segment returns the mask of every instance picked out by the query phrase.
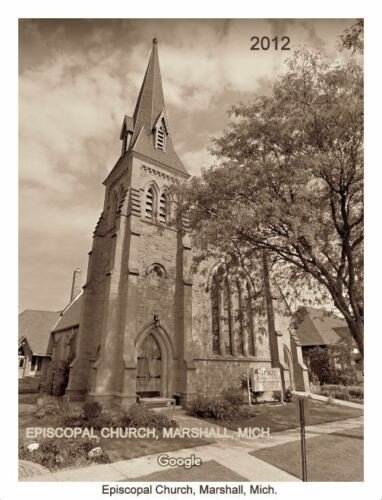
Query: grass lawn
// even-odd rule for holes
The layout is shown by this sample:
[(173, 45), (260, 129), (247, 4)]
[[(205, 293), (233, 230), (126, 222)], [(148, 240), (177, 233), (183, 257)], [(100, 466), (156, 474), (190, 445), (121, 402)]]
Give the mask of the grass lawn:
[[(363, 428), (356, 428), (338, 433), (334, 433), (306, 439), (308, 481), (363, 481)], [(302, 478), (301, 469), (300, 440), (260, 450), (251, 453), (252, 455), (277, 467), (297, 477)]]
[(187, 470), (182, 467), (177, 467), (173, 469), (168, 469), (132, 479), (131, 481), (144, 482), (160, 482), (164, 481), (169, 482), (193, 482), (236, 482), (247, 481), (247, 479), (232, 471), (224, 466), (213, 460), (205, 462), (201, 465)]
[[(240, 418), (230, 421), (209, 420), (214, 423), (236, 431), (238, 428), (253, 427), (270, 427), (271, 432), (276, 432), (299, 427), (298, 402), (281, 405), (272, 405), (264, 404), (254, 407), (254, 416), (247, 418)], [(328, 405), (322, 402), (313, 400), (305, 400), (306, 414), (306, 425), (312, 425), (349, 418), (363, 416), (363, 411), (358, 409), (347, 407), (332, 405)]]
[[(212, 442), (205, 439), (187, 438), (161, 439), (147, 438), (149, 439), (133, 438), (111, 438), (109, 439), (100, 437), (100, 441), (94, 446), (101, 446), (108, 454), (112, 462), (120, 461), (158, 453), (175, 451), (180, 449), (194, 447), (208, 444)], [(19, 415), (19, 439), (25, 438), (25, 431), (27, 427), (62, 427), (58, 416), (47, 416), (41, 419), (34, 416), (34, 414), (29, 413)], [(95, 432), (98, 436), (100, 432)]]
[(149, 438), (149, 439), (132, 438), (124, 439), (120, 439), (101, 439), (98, 445), (106, 450), (112, 462), (115, 462), (121, 460), (126, 460), (143, 456), (167, 452), (175, 451), (183, 448), (187, 448), (206, 445), (212, 442), (201, 439), (185, 438), (163, 439), (159, 438), (158, 440)]

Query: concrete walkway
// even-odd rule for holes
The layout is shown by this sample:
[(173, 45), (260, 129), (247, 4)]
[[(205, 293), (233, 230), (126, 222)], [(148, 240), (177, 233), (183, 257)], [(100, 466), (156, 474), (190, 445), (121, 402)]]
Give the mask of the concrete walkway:
[(51, 472), (47, 468), (37, 463), (25, 460), (19, 460), (18, 467), (19, 477), (25, 480), (32, 477), (44, 474), (48, 474)]
[[(305, 392), (293, 391), (293, 392), (296, 396), (305, 397), (305, 398), (319, 401), (327, 403), (329, 398), (329, 397), (309, 392)], [(364, 405), (360, 403), (355, 403), (355, 402), (337, 399), (332, 399), (334, 405), (341, 406), (353, 408), (364, 410)]]
[[(211, 444), (168, 452), (170, 457), (188, 457), (193, 454), (201, 458), (203, 462), (214, 460), (250, 481), (258, 482), (283, 481), (299, 481), (296, 477), (289, 474), (276, 467), (248, 454), (253, 451), (298, 440), (300, 436), (298, 428), (275, 433), (268, 437), (263, 437), (252, 440), (246, 440), (240, 439), (235, 431), (227, 431), (227, 439), (219, 439)], [(109, 464), (95, 465), (88, 467), (47, 473), (19, 479), (30, 481), (114, 481), (133, 480), (152, 473), (172, 469), (161, 466), (156, 462), (159, 454), (155, 454)], [(306, 426), (306, 438), (316, 437), (321, 434), (342, 433), (349, 429), (363, 425), (363, 417), (357, 417), (318, 425)], [(223, 430), (220, 426), (188, 416), (182, 411), (177, 411), (171, 416), (176, 419), (180, 428), (197, 427), (203, 429)]]

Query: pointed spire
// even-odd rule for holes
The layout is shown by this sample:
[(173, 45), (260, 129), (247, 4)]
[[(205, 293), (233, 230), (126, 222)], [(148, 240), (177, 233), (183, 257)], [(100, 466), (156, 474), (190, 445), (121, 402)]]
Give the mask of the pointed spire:
[(139, 94), (133, 117), (134, 123), (134, 131), (133, 142), (142, 128), (145, 127), (147, 133), (151, 133), (156, 120), (165, 109), (163, 92), (158, 53), (158, 38), (153, 38), (152, 50), (143, 82)]

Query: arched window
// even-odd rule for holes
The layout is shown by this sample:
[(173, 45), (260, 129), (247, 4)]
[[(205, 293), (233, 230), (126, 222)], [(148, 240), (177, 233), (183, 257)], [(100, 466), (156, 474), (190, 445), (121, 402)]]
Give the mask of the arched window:
[(239, 278), (235, 277), (224, 264), (218, 266), (213, 273), (210, 286), (211, 312), (212, 324), (212, 348), (213, 354), (240, 356), (252, 356), (256, 355), (256, 351), (254, 325), (254, 309), (251, 289), (247, 279)]
[(212, 346), (213, 354), (221, 354), (220, 349), (220, 343), (219, 310), (219, 285), (216, 274), (212, 280), (210, 293), (211, 299), (211, 305), (212, 327)]
[(146, 193), (145, 208), (145, 217), (148, 219), (153, 220), (154, 216), (154, 210), (155, 196), (153, 187), (149, 187), (149, 188)]
[(223, 338), (223, 342), (225, 353), (230, 355), (234, 354), (233, 349), (233, 344), (232, 340), (233, 334), (233, 319), (232, 302), (232, 298), (230, 286), (229, 281), (227, 276), (224, 281), (224, 288), (222, 289), (223, 299), (223, 310), (221, 327), (220, 334)]
[(165, 192), (161, 194), (159, 202), (159, 222), (164, 223), (168, 222), (168, 197), (166, 193)]
[(159, 263), (155, 263), (151, 265), (147, 268), (146, 274), (149, 276), (155, 279), (165, 279), (167, 275), (165, 268), (160, 264)]
[(244, 307), (245, 328), (246, 328), (248, 332), (248, 353), (251, 357), (256, 355), (256, 339), (255, 335), (254, 312), (254, 308), (251, 289), (248, 280), (244, 289), (243, 305)]

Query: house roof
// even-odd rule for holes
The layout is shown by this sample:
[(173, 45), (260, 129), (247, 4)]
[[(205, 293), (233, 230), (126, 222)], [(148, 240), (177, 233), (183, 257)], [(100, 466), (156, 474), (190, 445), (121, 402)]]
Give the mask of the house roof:
[(83, 291), (77, 295), (63, 311), (62, 310), (61, 316), (52, 331), (56, 332), (72, 328), (78, 326), (80, 321), (80, 316), (82, 303)]
[(38, 355), (45, 356), (47, 353), (47, 349), (51, 330), (52, 330), (60, 315), (59, 312), (35, 310), (31, 310), (27, 309), (19, 314), (19, 341), (25, 338), (27, 340), (28, 344), (34, 355)]
[(330, 345), (335, 344), (342, 340), (345, 337), (350, 338), (350, 333), (345, 321), (337, 316), (333, 313), (321, 309), (309, 308), (302, 308), (302, 320), (296, 331), (296, 335), (301, 346)]

